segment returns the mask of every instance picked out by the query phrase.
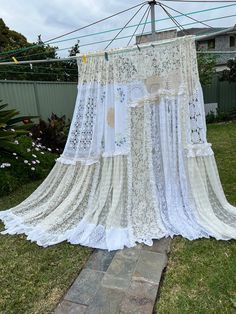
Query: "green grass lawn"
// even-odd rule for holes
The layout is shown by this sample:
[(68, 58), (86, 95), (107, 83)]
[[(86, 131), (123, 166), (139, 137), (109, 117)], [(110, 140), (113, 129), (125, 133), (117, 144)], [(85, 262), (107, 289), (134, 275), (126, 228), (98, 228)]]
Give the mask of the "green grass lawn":
[[(40, 247), (35, 244), (25, 240), (25, 236), (21, 235), (16, 236), (0, 235), (0, 313), (3, 314), (43, 314), (50, 313), (75, 278), (86, 261), (92, 250), (76, 245), (71, 245), (67, 243), (62, 243), (51, 247), (45, 248)], [(6, 209), (17, 204), (33, 192), (40, 182), (39, 181), (25, 184), (13, 193), (0, 199), (0, 210)], [(0, 229), (3, 229), (3, 224), (0, 224)]]
[[(180, 237), (176, 237), (172, 242), (172, 246), (167, 267), (156, 308), (158, 314), (180, 314), (191, 313), (207, 314), (214, 313), (218, 314), (231, 313), (236, 313), (236, 241), (219, 241), (212, 239), (204, 239), (193, 241), (189, 241)], [(221, 179), (226, 196), (230, 203), (236, 205), (236, 123), (230, 123), (226, 124), (217, 124), (208, 126), (208, 140), (212, 143)]]

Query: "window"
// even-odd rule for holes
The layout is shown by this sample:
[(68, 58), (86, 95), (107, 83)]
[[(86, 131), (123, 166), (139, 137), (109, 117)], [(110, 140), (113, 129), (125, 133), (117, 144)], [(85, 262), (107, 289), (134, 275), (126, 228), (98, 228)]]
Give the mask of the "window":
[(234, 47), (235, 45), (235, 40), (236, 42), (235, 37), (236, 36), (230, 36), (230, 47)]
[(208, 49), (214, 49), (215, 47), (215, 38), (208, 40)]

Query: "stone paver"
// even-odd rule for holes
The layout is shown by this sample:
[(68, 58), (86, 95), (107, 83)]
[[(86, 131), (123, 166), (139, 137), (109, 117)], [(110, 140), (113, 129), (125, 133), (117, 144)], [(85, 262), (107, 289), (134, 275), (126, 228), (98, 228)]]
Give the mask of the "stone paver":
[(102, 287), (102, 288), (98, 290), (93, 300), (87, 309), (85, 313), (88, 314), (117, 314), (121, 311), (119, 309), (122, 300), (125, 294), (124, 291)]
[(57, 307), (55, 311), (54, 310), (54, 314), (84, 314), (87, 308), (87, 306), (79, 304), (74, 303), (69, 301), (63, 300)]
[(103, 250), (95, 250), (88, 261), (84, 268), (70, 288), (62, 301), (57, 307), (54, 312), (56, 314), (72, 314), (76, 313), (87, 314), (114, 314), (118, 313), (123, 314), (151, 314), (154, 307), (162, 272), (167, 263), (167, 254), (170, 248), (170, 238), (165, 238), (154, 242), (153, 246), (139, 245), (133, 248), (110, 252)]
[(137, 314), (152, 313), (155, 302), (157, 292), (158, 288), (158, 285), (154, 285), (147, 282), (133, 281), (132, 280), (130, 287), (129, 287), (123, 300), (122, 301), (120, 309), (120, 313), (133, 313)]
[(103, 271), (105, 272), (109, 266), (113, 258), (116, 253), (116, 251), (112, 251), (110, 252), (103, 250), (95, 250), (89, 259), (85, 267), (86, 268), (92, 269), (94, 270)]
[(167, 262), (167, 256), (164, 254), (152, 252), (151, 251), (141, 250), (139, 259), (136, 266), (135, 271), (132, 278), (136, 280), (147, 281), (154, 284), (159, 284), (162, 272)]
[(105, 273), (97, 271), (88, 269), (83, 269), (80, 274), (78, 278), (75, 281), (65, 296), (65, 299), (72, 302), (79, 303), (84, 305), (88, 305), (90, 300), (95, 294), (99, 288), (100, 286), (101, 281)]

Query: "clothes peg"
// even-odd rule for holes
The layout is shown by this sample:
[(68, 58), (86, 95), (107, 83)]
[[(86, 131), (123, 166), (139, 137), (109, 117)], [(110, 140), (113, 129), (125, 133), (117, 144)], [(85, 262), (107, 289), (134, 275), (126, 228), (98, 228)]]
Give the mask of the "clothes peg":
[(108, 61), (108, 54), (109, 53), (105, 52), (105, 60)]
[(83, 63), (87, 63), (87, 56), (85, 55), (82, 56), (82, 61)]
[(14, 63), (18, 64), (20, 62), (14, 57), (12, 57), (12, 58), (14, 62)]

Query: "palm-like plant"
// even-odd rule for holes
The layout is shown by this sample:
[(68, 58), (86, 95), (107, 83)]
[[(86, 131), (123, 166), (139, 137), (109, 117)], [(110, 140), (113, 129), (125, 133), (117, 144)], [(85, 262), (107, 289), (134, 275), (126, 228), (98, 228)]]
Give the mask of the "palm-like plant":
[[(3, 154), (12, 154), (12, 152), (16, 150), (16, 146), (14, 142), (15, 138), (19, 136), (29, 133), (28, 128), (29, 130), (32, 126), (31, 119), (36, 118), (38, 117), (36, 116), (19, 116), (18, 117), (19, 113), (17, 110), (13, 109), (8, 110), (4, 109), (9, 105), (7, 104), (4, 104), (0, 105), (0, 153)], [(27, 121), (26, 120), (30, 122), (31, 123), (24, 124), (23, 121)], [(0, 100), (1, 104), (2, 100)]]

